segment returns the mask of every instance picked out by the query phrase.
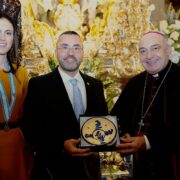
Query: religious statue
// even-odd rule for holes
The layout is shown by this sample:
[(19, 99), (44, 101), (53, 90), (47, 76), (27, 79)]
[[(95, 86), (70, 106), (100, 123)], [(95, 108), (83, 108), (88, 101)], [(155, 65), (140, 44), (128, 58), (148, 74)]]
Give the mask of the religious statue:
[(80, 28), (82, 24), (83, 20), (83, 15), (81, 13), (80, 7), (78, 3), (76, 3), (69, 1), (63, 1), (63, 4), (58, 4), (56, 11), (54, 14), (54, 22), (56, 26), (60, 31), (68, 30), (72, 30), (79, 31), (80, 33)]

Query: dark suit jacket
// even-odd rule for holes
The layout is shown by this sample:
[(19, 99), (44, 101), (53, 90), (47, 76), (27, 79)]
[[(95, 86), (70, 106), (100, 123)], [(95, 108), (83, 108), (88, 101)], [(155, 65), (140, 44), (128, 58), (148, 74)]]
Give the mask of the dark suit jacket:
[[(27, 97), (25, 101), (23, 120), (22, 125), (22, 129), (24, 133), (25, 137), (29, 145), (34, 148), (35, 153), (33, 173), (33, 179), (43, 179), (43, 180), (52, 178), (56, 180), (62, 179), (63, 173), (67, 178), (65, 179), (87, 179), (86, 174), (84, 168), (84, 163), (82, 159), (78, 157), (72, 157), (67, 154), (63, 149), (63, 143), (65, 139), (74, 138), (80, 138), (80, 130), (79, 124), (76, 119), (73, 109), (64, 85), (61, 77), (57, 68), (56, 70), (48, 74), (40, 76), (30, 79)], [(87, 107), (85, 115), (89, 116), (98, 115), (107, 115), (108, 113), (107, 107), (104, 96), (102, 83), (98, 80), (86, 75), (81, 73), (81, 75), (84, 80), (86, 88), (87, 98)]]

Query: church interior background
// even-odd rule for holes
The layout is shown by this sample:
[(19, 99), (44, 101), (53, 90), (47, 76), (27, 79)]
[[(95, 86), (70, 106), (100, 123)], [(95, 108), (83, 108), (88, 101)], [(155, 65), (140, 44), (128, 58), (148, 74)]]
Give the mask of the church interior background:
[[(177, 27), (179, 22), (175, 23), (175, 19), (179, 19), (179, 11), (175, 12), (172, 7), (165, 7), (165, 2), (163, 0), (159, 1), (139, 0), (91, 0), (51, 0), (47, 1), (43, 0), (21, 0), (22, 38), (22, 58), (25, 65), (28, 69), (30, 73), (30, 76), (34, 76), (46, 73), (52, 69), (57, 63), (54, 54), (55, 45), (58, 34), (65, 30), (75, 30), (84, 38), (84, 59), (81, 70), (102, 80), (105, 88), (105, 94), (109, 109), (110, 110), (128, 79), (143, 70), (138, 57), (138, 42), (140, 35), (144, 32), (156, 29), (163, 29), (167, 31), (165, 25), (175, 24)], [(170, 38), (175, 42), (174, 38)], [(179, 45), (179, 37), (177, 42)], [(168, 10), (165, 13), (165, 8)], [(166, 19), (168, 21), (162, 21)]]
[[(110, 110), (117, 99), (128, 79), (135, 75), (143, 70), (138, 58), (138, 41), (142, 33), (152, 30), (161, 30), (168, 36), (173, 48), (171, 59), (174, 63), (179, 63), (180, 53), (180, 4), (178, 0), (171, 1), (165, 0), (78, 0), (19, 0), (1, 0), (0, 4), (1, 10), (8, 11), (13, 14), (19, 29), (17, 44), (21, 47), (19, 53), (21, 62), (28, 70), (30, 77), (47, 73), (56, 67), (57, 61), (54, 55), (55, 44), (59, 33), (68, 30), (75, 30), (81, 35), (84, 41), (84, 60), (81, 66), (82, 71), (90, 75), (102, 80), (104, 85), (106, 101)], [(117, 178), (119, 176), (123, 177), (131, 176), (129, 170), (132, 168), (131, 159), (123, 159), (119, 154), (112, 152), (101, 153), (102, 174)], [(22, 39), (19, 37), (22, 33)]]

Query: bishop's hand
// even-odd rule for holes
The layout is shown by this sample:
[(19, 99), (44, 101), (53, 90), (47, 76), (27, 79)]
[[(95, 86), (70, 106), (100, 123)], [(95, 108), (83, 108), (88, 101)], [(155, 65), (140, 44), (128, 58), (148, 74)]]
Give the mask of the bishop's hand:
[(118, 148), (118, 153), (119, 151), (121, 155), (131, 154), (141, 151), (146, 150), (146, 144), (144, 136), (138, 136), (130, 137), (132, 136), (125, 134), (127, 135), (122, 136), (120, 139), (120, 145), (119, 143), (116, 147)]

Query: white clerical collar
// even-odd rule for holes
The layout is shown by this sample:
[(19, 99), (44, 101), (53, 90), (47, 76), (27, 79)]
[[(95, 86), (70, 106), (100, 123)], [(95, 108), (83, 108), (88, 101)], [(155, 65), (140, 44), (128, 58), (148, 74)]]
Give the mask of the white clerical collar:
[(159, 74), (157, 73), (152, 75), (154, 77), (159, 77)]

